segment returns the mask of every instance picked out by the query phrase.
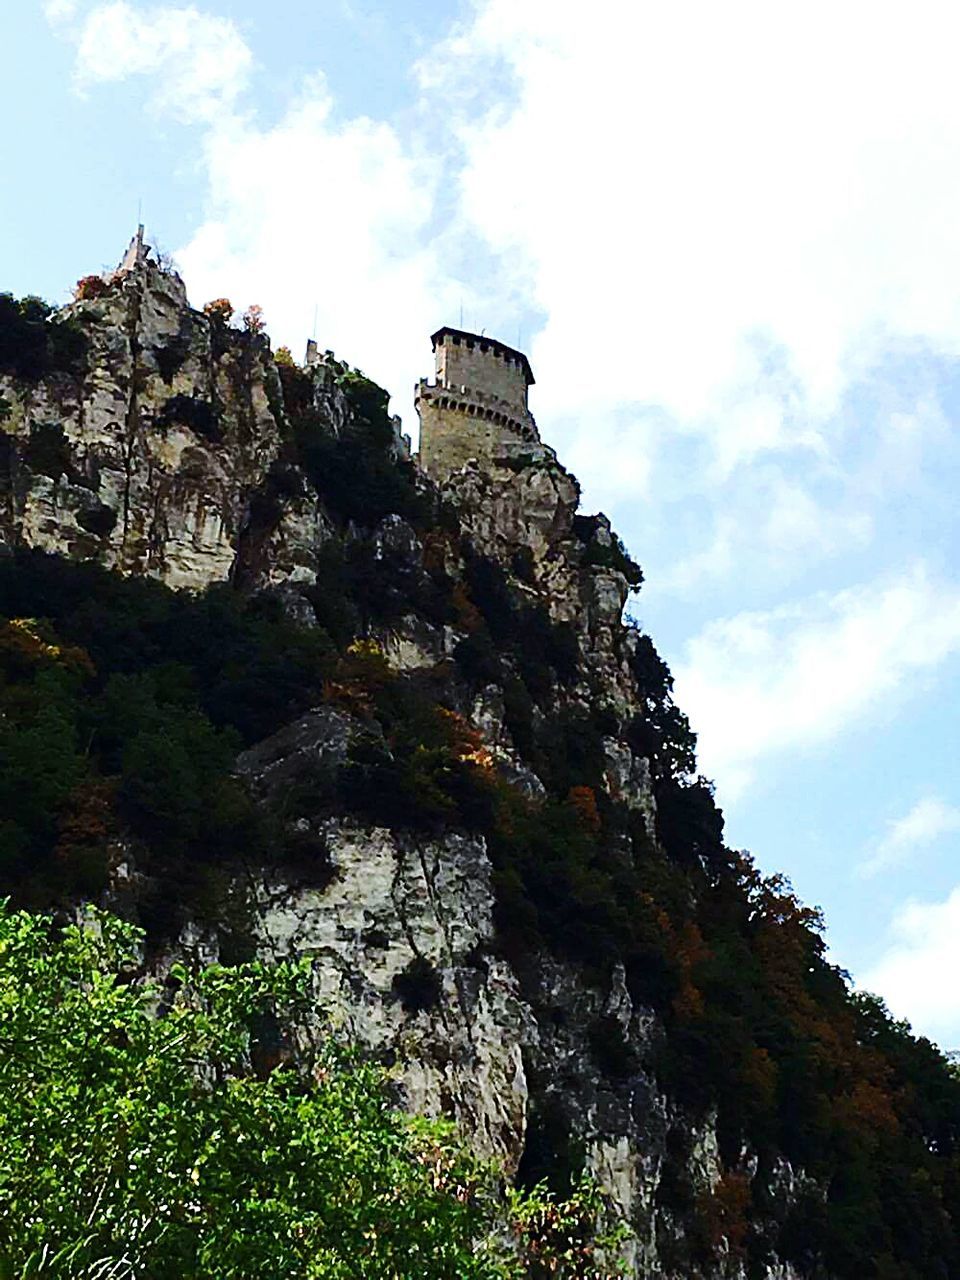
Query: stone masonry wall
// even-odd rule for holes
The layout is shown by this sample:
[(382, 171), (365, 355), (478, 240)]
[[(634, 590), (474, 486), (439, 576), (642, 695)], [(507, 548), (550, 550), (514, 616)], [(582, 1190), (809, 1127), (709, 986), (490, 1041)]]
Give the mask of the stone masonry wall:
[(527, 380), (522, 366), (517, 361), (504, 356), (499, 349), (499, 344), (457, 342), (448, 337), (436, 345), (436, 375), (438, 384), (454, 388), (463, 387), (486, 391), (506, 401), (522, 413), (527, 411)]
[(439, 481), (463, 467), (470, 459), (489, 459), (506, 443), (537, 445), (539, 439), (532, 419), (527, 414), (525, 419), (514, 417), (502, 402), (486, 403), (468, 391), (466, 395), (454, 397), (431, 385), (422, 382), (417, 394), (417, 409), (420, 419), (420, 442), (419, 463), (426, 474)]
[(435, 342), (436, 384), (420, 381), (415, 402), (420, 419), (420, 465), (429, 476), (442, 481), (473, 459), (489, 459), (505, 445), (539, 444), (539, 435), (527, 405), (528, 369), (520, 356), (510, 354), (498, 343), (447, 335)]

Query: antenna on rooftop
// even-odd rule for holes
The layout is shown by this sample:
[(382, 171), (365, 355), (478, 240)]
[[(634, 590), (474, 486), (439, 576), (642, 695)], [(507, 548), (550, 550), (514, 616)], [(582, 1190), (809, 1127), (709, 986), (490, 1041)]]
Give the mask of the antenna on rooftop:
[(318, 313), (318, 303), (315, 303), (313, 326), (313, 332), (312, 336), (314, 341), (316, 341), (317, 335)]
[(462, 331), (463, 327), (463, 302), (461, 297), (460, 304), (460, 322), (459, 326)]

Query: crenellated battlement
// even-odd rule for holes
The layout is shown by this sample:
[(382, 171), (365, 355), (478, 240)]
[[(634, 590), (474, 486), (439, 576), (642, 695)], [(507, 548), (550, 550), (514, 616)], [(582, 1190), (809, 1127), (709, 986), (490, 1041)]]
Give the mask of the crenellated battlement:
[(470, 388), (464, 385), (458, 387), (430, 382), (426, 379), (421, 379), (416, 390), (415, 402), (422, 417), (422, 406), (431, 402), (439, 411), (460, 413), (468, 417), (482, 420), (496, 427), (516, 432), (522, 439), (534, 442), (538, 439), (531, 415), (517, 413), (515, 404), (499, 396)]

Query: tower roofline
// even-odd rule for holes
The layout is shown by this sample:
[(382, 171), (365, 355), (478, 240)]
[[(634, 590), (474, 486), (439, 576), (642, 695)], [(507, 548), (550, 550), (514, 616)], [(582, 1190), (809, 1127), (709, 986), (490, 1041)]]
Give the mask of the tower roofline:
[(486, 335), (472, 333), (448, 326), (444, 326), (431, 335), (432, 347), (435, 351), (437, 346), (448, 338), (452, 339), (455, 344), (463, 343), (468, 346), (479, 345), (481, 350), (489, 348), (495, 356), (516, 361), (522, 368), (527, 386), (532, 385), (535, 381), (529, 361), (525, 354), (501, 342)]
[(146, 244), (144, 234), (144, 226), (141, 222), (114, 274), (116, 276), (134, 271), (146, 263), (149, 250)]

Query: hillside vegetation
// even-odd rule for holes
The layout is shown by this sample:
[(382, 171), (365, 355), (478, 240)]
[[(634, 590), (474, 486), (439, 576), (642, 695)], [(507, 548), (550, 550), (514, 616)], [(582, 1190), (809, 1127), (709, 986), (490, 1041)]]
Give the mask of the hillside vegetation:
[[(497, 955), (509, 963), (536, 1018), (548, 1023), (543, 966), (567, 965), (587, 990), (606, 991), (618, 973), (634, 1006), (655, 1014), (655, 1032), (641, 1045), (609, 1013), (596, 1014), (584, 1030), (583, 1053), (605, 1088), (628, 1096), (635, 1080), (651, 1078), (673, 1110), (654, 1200), (663, 1275), (764, 1277), (773, 1265), (790, 1264), (796, 1276), (858, 1280), (947, 1280), (960, 1274), (960, 1080), (937, 1049), (891, 1018), (877, 999), (852, 993), (845, 975), (826, 959), (819, 915), (799, 902), (781, 877), (763, 877), (748, 854), (728, 848), (711, 785), (696, 774), (695, 737), (672, 699), (672, 678), (649, 637), (623, 626), (610, 642), (630, 703), (606, 685), (581, 628), (558, 618), (529, 554), (493, 555), (453, 497), (428, 484), (396, 450), (384, 393), (346, 365), (326, 365), (324, 376), (347, 417), (335, 432), (309, 373), (282, 362), (271, 385), (280, 443), (275, 461), (250, 495), (233, 579), (190, 593), (19, 543), (0, 556), (0, 892), (31, 911), (118, 900), (144, 930), (149, 955), (168, 949), (188, 921), (200, 921), (219, 938), (222, 960), (251, 962), (256, 941), (236, 877), (251, 866), (282, 868), (320, 887), (338, 873), (316, 824), (328, 819), (433, 839), (457, 832), (481, 838), (493, 867)], [(318, 1095), (289, 1090), (289, 1073), (236, 1087), (237, 1124), (244, 1133), (269, 1125), (270, 1143), (312, 1143), (330, 1107), (364, 1112), (359, 1095), (381, 1088), (359, 1063)], [(249, 787), (236, 757), (318, 706), (337, 711), (352, 728), (342, 758), (321, 761), (279, 794)], [(472, 1208), (424, 1184), (416, 1144), (393, 1114), (370, 1102), (375, 1142), (386, 1144), (411, 1240), (436, 1209), (450, 1248), (477, 1235)], [(581, 1185), (578, 1137), (531, 1070), (536, 1096), (518, 1176), (529, 1187), (544, 1177), (559, 1195)], [(327, 523), (309, 581), (292, 593), (256, 576), (292, 503), (317, 501)], [(641, 575), (618, 542), (597, 542), (595, 525), (578, 516), (562, 549), (583, 583), (604, 575), (638, 587)], [(0, 354), (11, 377), (40, 376), (53, 348), (15, 346), (40, 313), (23, 306), (10, 312)], [(651, 806), (645, 808), (610, 784), (610, 742), (648, 769)], [(391, 659), (390, 635), (416, 630), (449, 637), (428, 662), (406, 665)], [(707, 1124), (716, 1135), (720, 1175), (707, 1186), (692, 1174), (693, 1136)], [(437, 977), (425, 962), (397, 994), (413, 1014), (439, 1000)], [(270, 1186), (295, 1176), (283, 1153), (251, 1172), (224, 1166), (223, 1176)], [(496, 695), (509, 752), (488, 742), (473, 710)], [(384, 1261), (381, 1270), (289, 1270), (284, 1275), (441, 1275)], [(217, 1254), (259, 1209), (245, 1202), (209, 1239)], [(45, 947), (26, 916), (3, 917), (38, 957)], [(263, 336), (237, 333), (221, 340), (264, 356)], [(169, 1027), (145, 1028), (140, 995), (128, 1011), (145, 1037), (169, 1035)], [(138, 877), (117, 899), (117, 865), (133, 861)], [(0, 1163), (0, 1201), (23, 1175)], [(372, 1215), (385, 1191), (377, 1173), (365, 1195)], [(455, 1161), (446, 1187), (475, 1176)], [(204, 1213), (235, 1195), (225, 1180)], [(101, 1161), (114, 1159), (116, 1135), (106, 1134)], [(254, 1274), (244, 1263), (204, 1275)], [(74, 1069), (51, 1058), (47, 1080)], [(308, 832), (291, 819), (304, 811), (317, 820)], [(233, 1052), (229, 1019), (218, 1054)], [(82, 934), (68, 933), (75, 954), (83, 955)], [(15, 1017), (43, 1019), (41, 1003)], [(241, 980), (217, 971), (224, 992)], [(566, 1274), (595, 1275), (581, 1260)]]

